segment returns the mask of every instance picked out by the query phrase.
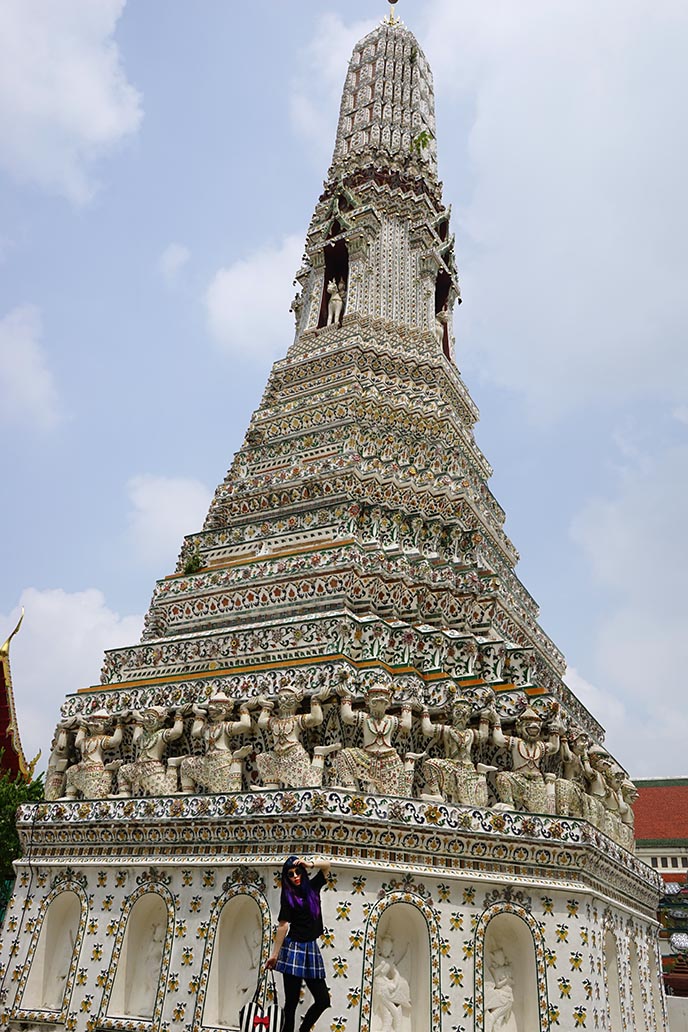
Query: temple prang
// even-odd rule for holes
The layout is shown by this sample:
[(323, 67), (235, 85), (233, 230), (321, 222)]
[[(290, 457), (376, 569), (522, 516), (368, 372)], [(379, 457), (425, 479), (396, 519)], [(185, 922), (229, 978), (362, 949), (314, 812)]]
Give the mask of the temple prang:
[(287, 854), (325, 854), (334, 866), (323, 898), (324, 950), (333, 1006), (318, 1023), (318, 1032), (539, 1032), (561, 1029), (667, 1030), (657, 942), (658, 876), (634, 855), (633, 782), (604, 746), (604, 729), (564, 682), (565, 659), (538, 623), (538, 607), (515, 573), (519, 555), (504, 529), (505, 513), (488, 487), (492, 469), (473, 438), (478, 411), (459, 372), (461, 291), (451, 213), (439, 183), (432, 72), (420, 45), (392, 5), (383, 22), (356, 45), (346, 74), (332, 160), (306, 236), (303, 262), (295, 272), (294, 339), (274, 366), (244, 439), (214, 497), (204, 524), (185, 539), (176, 569), (156, 584), (139, 644), (107, 651), (99, 683), (67, 697), (53, 742), (43, 804), (22, 807), (17, 820), (25, 851), (0, 946), (0, 1025), (83, 1032), (198, 1032), (233, 1028), (266, 960), (279, 905), (278, 870)]

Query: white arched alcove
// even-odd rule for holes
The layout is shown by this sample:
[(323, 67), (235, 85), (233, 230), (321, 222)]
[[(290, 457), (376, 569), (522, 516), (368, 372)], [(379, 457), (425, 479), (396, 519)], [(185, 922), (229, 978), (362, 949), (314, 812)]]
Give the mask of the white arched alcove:
[(483, 962), (484, 1032), (535, 1032), (541, 1028), (536, 957), (532, 932), (524, 920), (512, 913), (498, 913), (490, 920), (485, 932)]
[(610, 1020), (610, 1032), (623, 1032), (621, 1008), (618, 956), (616, 940), (611, 930), (607, 928), (604, 939), (604, 952), (608, 1008)]
[(166, 902), (157, 892), (151, 891), (140, 896), (130, 909), (118, 959), (116, 971), (108, 1008), (108, 1015), (152, 1019), (157, 996), (168, 918)]
[(46, 910), (21, 1005), (25, 1010), (38, 1009), (62, 1011), (66, 988), (81, 916), (81, 901), (75, 892), (67, 890), (56, 895)]
[(372, 985), (372, 1014), (369, 1032), (428, 1032), (432, 1022), (431, 993), (430, 934), (425, 917), (417, 907), (407, 903), (400, 902), (389, 905), (382, 913), (376, 930)]
[(238, 1015), (241, 1008), (254, 994), (258, 977), (263, 947), (263, 920), (260, 907), (254, 898), (246, 894), (238, 894), (227, 901), (221, 911), (214, 939), (202, 1020), (204, 1026), (238, 1029)]

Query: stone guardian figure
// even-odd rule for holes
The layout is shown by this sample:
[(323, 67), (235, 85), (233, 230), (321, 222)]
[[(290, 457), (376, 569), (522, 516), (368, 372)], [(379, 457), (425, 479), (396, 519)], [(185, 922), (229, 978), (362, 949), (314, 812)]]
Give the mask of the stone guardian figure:
[(427, 708), (422, 711), (421, 730), (426, 737), (438, 740), (444, 745), (445, 758), (428, 758), (423, 761), (422, 769), (426, 780), (426, 789), (421, 798), (429, 800), (444, 800), (460, 805), (484, 807), (488, 806), (488, 791), (485, 773), (496, 768), (480, 764), (476, 768), (471, 757), (473, 749), (489, 740), (490, 712), (484, 709), (480, 715), (479, 729), (475, 730), (468, 726), (473, 710), (471, 701), (457, 697), (452, 704), (450, 724), (432, 723)]
[(177, 765), (162, 762), (168, 745), (181, 737), (183, 733), (185, 715), (192, 710), (189, 705), (175, 710), (173, 727), (164, 728), (168, 713), (166, 707), (150, 706), (141, 713), (134, 710), (131, 714), (134, 722), (133, 743), (136, 759), (120, 767), (118, 774), (118, 797), (129, 797), (133, 795), (156, 796), (175, 794), (177, 790)]
[(299, 714), (298, 709), (304, 693), (298, 686), (285, 684), (278, 689), (276, 700), (277, 712), (275, 713), (275, 699), (262, 697), (257, 699), (262, 708), (256, 724), (272, 739), (272, 750), (258, 754), (255, 760), (264, 789), (274, 789), (284, 786), (294, 788), (318, 787), (322, 785), (325, 757), (340, 748), (340, 743), (315, 747), (312, 762), (301, 740), (302, 730), (320, 726), (323, 721), (321, 703), (330, 695), (327, 689), (311, 695), (310, 714)]
[(112, 718), (106, 710), (98, 710), (82, 719), (74, 743), (76, 750), (81, 753), (82, 760), (67, 769), (65, 777), (65, 799), (76, 799), (79, 794), (85, 798), (92, 799), (104, 798), (110, 794), (112, 786), (112, 772), (117, 763), (105, 764), (105, 753), (116, 748), (121, 744), (123, 733), (121, 719), (117, 720), (114, 734), (108, 735), (107, 730)]
[(181, 759), (180, 766), (181, 792), (193, 793), (200, 787), (214, 793), (242, 791), (242, 760), (253, 749), (250, 744), (233, 752), (229, 741), (232, 736), (249, 732), (251, 728), (251, 718), (247, 704), (242, 704), (239, 709), (239, 720), (229, 720), (235, 702), (226, 696), (222, 691), (208, 699), (207, 710), (193, 706), (194, 720), (191, 731), (191, 738), (202, 738), (205, 743), (205, 753), (201, 756), (187, 756)]
[(363, 736), (363, 748), (343, 748), (336, 759), (337, 779), (340, 788), (355, 789), (358, 782), (362, 783), (366, 790), (374, 793), (405, 796), (409, 793), (408, 773), (399, 754), (392, 744), (395, 734), (409, 735), (412, 727), (412, 707), (404, 704), (400, 718), (387, 713), (392, 695), (391, 691), (385, 684), (377, 684), (368, 690), (366, 698), (367, 712), (353, 711), (351, 695), (342, 696), (340, 707), (341, 720), (344, 724), (360, 728)]
[(500, 801), (494, 808), (500, 810), (523, 810), (536, 813), (553, 813), (554, 806), (548, 795), (546, 779), (541, 770), (541, 762), (547, 756), (557, 753), (560, 747), (560, 736), (555, 730), (546, 742), (541, 740), (543, 722), (541, 717), (528, 706), (521, 714), (515, 725), (516, 735), (504, 735), (496, 711), (492, 739), (495, 745), (510, 752), (512, 770), (498, 772), (496, 776), (497, 793)]

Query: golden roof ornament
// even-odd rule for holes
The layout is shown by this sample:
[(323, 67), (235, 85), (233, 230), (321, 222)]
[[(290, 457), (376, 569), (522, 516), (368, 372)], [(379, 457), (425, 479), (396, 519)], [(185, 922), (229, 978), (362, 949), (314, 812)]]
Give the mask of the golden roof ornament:
[(389, 14), (387, 19), (384, 20), (389, 24), (392, 25), (400, 24), (400, 19), (395, 15), (394, 10), (394, 6), (399, 0), (389, 0)]

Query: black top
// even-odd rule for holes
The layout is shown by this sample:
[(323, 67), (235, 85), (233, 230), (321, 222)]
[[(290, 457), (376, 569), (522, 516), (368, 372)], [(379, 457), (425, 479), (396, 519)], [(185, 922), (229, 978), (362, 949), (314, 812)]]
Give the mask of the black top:
[[(288, 935), (291, 940), (299, 942), (313, 941), (322, 935), (324, 931), (320, 906), (316, 918), (312, 917), (309, 909), (305, 902), (294, 907), (289, 905), (283, 895), (278, 917), (278, 921), (287, 921), (290, 925)], [(325, 876), (320, 869), (310, 882), (311, 888), (319, 895), (322, 888), (326, 882)]]

